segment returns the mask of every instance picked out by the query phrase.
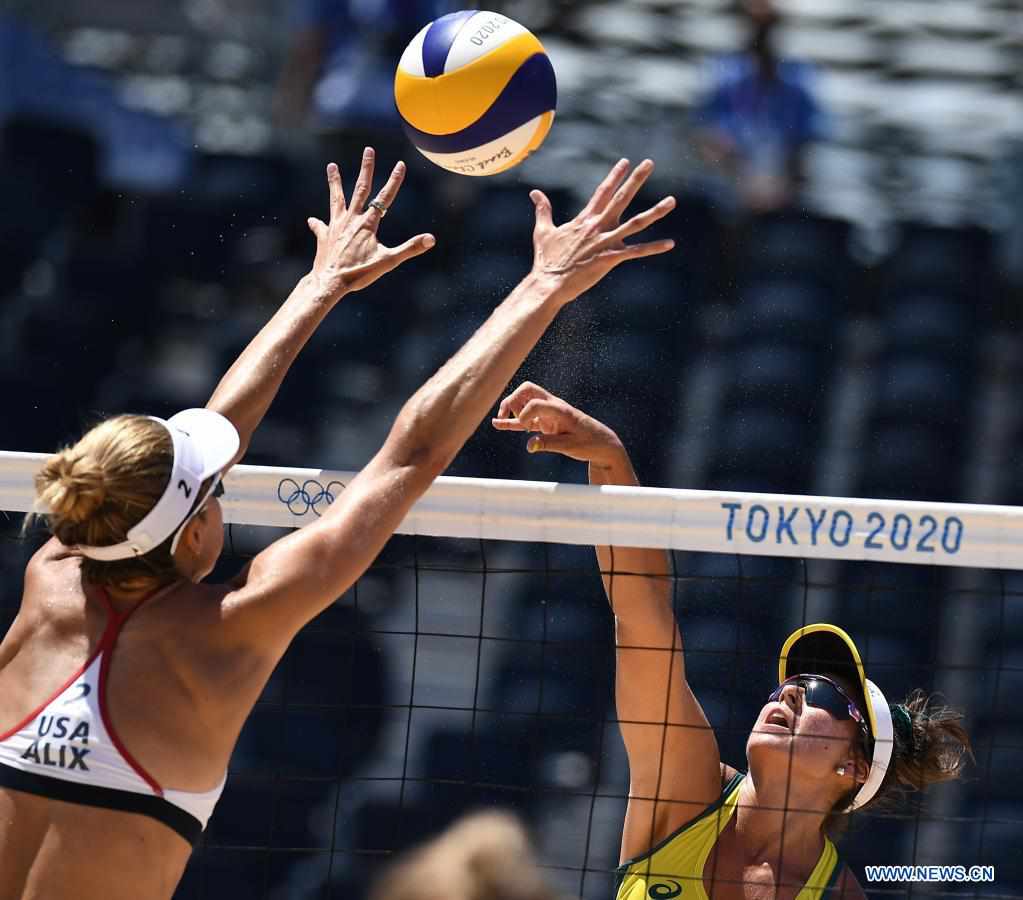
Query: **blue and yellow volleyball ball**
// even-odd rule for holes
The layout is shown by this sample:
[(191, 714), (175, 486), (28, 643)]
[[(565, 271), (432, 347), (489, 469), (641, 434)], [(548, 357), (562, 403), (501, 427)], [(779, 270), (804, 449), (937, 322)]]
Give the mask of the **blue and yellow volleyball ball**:
[(527, 29), (504, 15), (482, 11), (463, 11), (445, 15), (428, 24), (413, 38), (401, 57), (395, 77), (395, 101), (409, 139), (424, 156), (448, 171), (471, 176), (491, 176), (514, 167), (538, 148), (548, 134), (554, 118), (557, 97), (555, 73), (541, 42)]

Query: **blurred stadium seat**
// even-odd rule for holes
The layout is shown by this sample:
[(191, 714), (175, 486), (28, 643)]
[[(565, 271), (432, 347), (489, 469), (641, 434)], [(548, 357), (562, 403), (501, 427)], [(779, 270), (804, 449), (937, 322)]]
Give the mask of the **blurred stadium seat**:
[[(667, 484), (671, 453), (700, 426), (706, 450), (685, 486), (803, 492), (812, 488), (843, 365), (865, 376), (864, 420), (838, 436), (861, 463), (849, 491), (860, 496), (1023, 502), (1023, 477), (1017, 473), (1023, 420), (1009, 407), (1002, 498), (970, 496), (963, 475), (968, 460), (983, 461), (976, 412), (990, 378), (1008, 378), (985, 369), (984, 337), (1018, 331), (1018, 295), (1004, 290), (994, 260), (988, 177), (1006, 137), (1020, 134), (1017, 11), (1011, 4), (786, 0), (786, 48), (822, 66), (820, 93), (836, 122), (830, 137), (810, 151), (807, 210), (753, 218), (735, 233), (709, 198), (692, 190), (684, 129), (659, 161), (657, 191), (679, 195), (679, 208), (657, 230), (679, 242), (674, 254), (617, 272), (563, 317), (553, 339), (529, 364), (541, 384), (549, 374), (572, 387), (566, 399), (607, 420), (626, 440), (646, 481)], [(0, 83), (0, 317), (7, 449), (46, 450), (75, 435), (93, 409), (172, 413), (175, 399), (203, 402), (204, 366), (221, 373), (277, 301), (274, 271), (307, 268), (312, 248), (304, 218), (326, 213), (321, 171), (268, 119), (281, 39), (264, 4), (235, 5), (233, 21), (217, 20), (216, 4), (70, 3), (51, 32), (72, 68), (57, 72), (0, 25), (0, 60), (24, 76)], [(372, 861), (434, 832), (472, 804), (500, 802), (535, 812), (547, 758), (567, 750), (597, 758), (595, 720), (606, 712), (611, 649), (609, 612), (596, 582), (579, 595), (557, 582), (515, 593), (505, 625), (520, 642), (490, 642), (495, 679), (478, 687), (493, 713), (425, 724), (410, 743), (409, 773), (444, 784), (376, 780), (369, 789), (344, 780), (378, 758), (384, 705), (399, 702), (398, 650), (310, 635), (297, 642), (285, 663), (293, 712), (282, 714), (283, 670), (245, 728), (220, 814), (175, 896), (262, 896), (268, 873), (237, 845), (336, 846), (335, 896), (358, 895)], [(415, 168), (382, 232), (388, 244), (433, 229), (439, 247), (375, 290), (333, 311), (288, 379), (249, 461), (305, 465), (362, 465), (376, 447), (388, 411), (449, 356), (528, 269), (533, 212), (525, 185), (543, 184), (561, 222), (578, 206), (575, 190), (627, 146), (650, 152), (654, 124), (682, 121), (699, 96), (712, 55), (737, 49), (743, 23), (727, 0), (646, 0), (635, 4), (538, 4), (562, 93), (556, 125), (545, 148), (511, 176), (442, 194), (438, 172)], [(682, 565), (676, 599), (692, 681), (731, 762), (744, 759), (744, 740), (770, 678), (797, 563), (692, 553)], [(998, 792), (973, 792), (943, 824), (998, 865), (1000, 891), (1015, 879), (1022, 794), (1011, 761), (1023, 739), (1018, 704), (1023, 599), (1017, 577), (1007, 574), (1004, 609), (981, 609), (984, 652), (1005, 662), (975, 723)], [(911, 566), (884, 581), (866, 564), (843, 568), (835, 611), (895, 693), (926, 682), (940, 632), (945, 576)], [(578, 465), (523, 454), (521, 442), (483, 432), (462, 453), (451, 473), (580, 479)], [(854, 862), (902, 862), (906, 822), (873, 820), (852, 833), (845, 852)], [(680, 401), (704, 350), (716, 361), (704, 419), (694, 427)], [(27, 95), (39, 85), (52, 85), (79, 114), (47, 119)], [(259, 228), (272, 228), (281, 247), (256, 266), (242, 245)], [(877, 346), (841, 349), (865, 319), (877, 331)], [(8, 578), (0, 598), (0, 628), (12, 617), (20, 592)], [(272, 881), (286, 884), (292, 856), (276, 853)], [(168, 361), (193, 379), (182, 389), (157, 366)], [(281, 803), (272, 779), (291, 776), (292, 800)], [(590, 571), (589, 548), (560, 562)], [(136, 187), (115, 211), (108, 204), (126, 181)], [(8, 572), (25, 565), (0, 542)], [(991, 824), (963, 826), (955, 818), (983, 815)], [(651, 189), (636, 198), (636, 210), (659, 198)], [(96, 135), (79, 125), (95, 108)], [(316, 825), (317, 808), (329, 808), (329, 826)], [(524, 719), (538, 708), (563, 718)], [(452, 667), (476, 660), (452, 653)]]

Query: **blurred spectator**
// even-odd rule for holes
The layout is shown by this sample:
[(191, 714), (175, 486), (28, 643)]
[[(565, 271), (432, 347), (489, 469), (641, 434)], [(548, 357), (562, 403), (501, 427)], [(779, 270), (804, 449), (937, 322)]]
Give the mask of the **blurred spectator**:
[(726, 177), (730, 204), (759, 212), (783, 208), (792, 202), (800, 181), (804, 150), (809, 142), (823, 136), (822, 112), (811, 91), (811, 71), (806, 64), (780, 58), (774, 45), (781, 16), (769, 0), (746, 0), (743, 9), (749, 23), (748, 45), (743, 52), (720, 59), (715, 66), (715, 83), (696, 111), (697, 145), (703, 159)]
[(386, 160), (391, 145), (398, 143), (400, 124), (393, 98), (393, 73), (404, 47), (425, 24), (457, 7), (444, 0), (294, 0), (292, 19), (293, 35), (279, 83), (274, 107), (278, 123), (286, 127), (308, 125), (323, 136), (325, 154), (332, 160), (359, 159), (364, 145), (371, 143)]
[(370, 895), (370, 900), (524, 900), (558, 900), (559, 895), (546, 883), (537, 866), (524, 828), (516, 818), (508, 814), (489, 812), (466, 816), (432, 841), (402, 858), (378, 881)]

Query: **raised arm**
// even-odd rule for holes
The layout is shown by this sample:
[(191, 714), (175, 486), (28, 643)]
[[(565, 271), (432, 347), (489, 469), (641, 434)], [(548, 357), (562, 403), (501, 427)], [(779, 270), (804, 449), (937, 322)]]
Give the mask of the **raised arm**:
[[(206, 406), (230, 419), (240, 434), (241, 444), (234, 463), (243, 457), (254, 432), (265, 415), (291, 365), (324, 318), (345, 294), (365, 288), (406, 260), (425, 252), (435, 244), (433, 235), (421, 234), (392, 249), (378, 243), (376, 233), (382, 215), (379, 209), (367, 206), (374, 173), (374, 150), (367, 148), (363, 157), (361, 170), (348, 206), (338, 168), (333, 162), (326, 168), (330, 194), (330, 224), (311, 218), (307, 221), (316, 238), (317, 250), (311, 272), (303, 277), (283, 305), (252, 340), (219, 383)], [(377, 200), (387, 208), (394, 202), (405, 176), (405, 164), (398, 162)]]
[(622, 262), (670, 250), (673, 242), (663, 241), (626, 246), (622, 241), (667, 214), (675, 204), (671, 197), (620, 225), (620, 217), (654, 167), (648, 160), (629, 173), (627, 161), (616, 164), (579, 216), (556, 228), (548, 199), (538, 190), (530, 195), (536, 208), (533, 269), (465, 345), (405, 404), (380, 451), (335, 501), (320, 520), (270, 546), (254, 559), (244, 584), (225, 599), (225, 613), (243, 639), (279, 654), (298, 628), (340, 596), (370, 564), (416, 500), (449, 463), (491, 407), (557, 312)]
[[(615, 696), (618, 719), (630, 766), (630, 796), (622, 842), (622, 861), (633, 858), (658, 843), (716, 799), (721, 789), (720, 757), (715, 736), (686, 679), (681, 640), (672, 609), (671, 563), (665, 550), (642, 548), (596, 547), (604, 587), (615, 618), (616, 664)], [(526, 382), (502, 402), (493, 425), (500, 430), (533, 432), (526, 446), (530, 452), (556, 452), (588, 463), (590, 484), (639, 486), (627, 451), (613, 430), (538, 386)]]

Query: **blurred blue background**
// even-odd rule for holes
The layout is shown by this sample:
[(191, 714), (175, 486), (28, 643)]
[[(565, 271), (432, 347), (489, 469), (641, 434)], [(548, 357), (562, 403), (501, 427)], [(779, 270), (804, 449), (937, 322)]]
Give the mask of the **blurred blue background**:
[[(727, 0), (527, 1), (491, 3), (541, 36), (559, 78), (558, 118), (542, 150), (515, 171), (490, 180), (450, 176), (421, 159), (397, 128), (390, 83), (399, 51), (426, 20), (456, 7), (441, 0), (156, 0), (8, 3), (0, 14), (0, 446), (8, 450), (51, 451), (103, 414), (137, 410), (161, 415), (204, 402), (221, 374), (312, 263), (308, 215), (326, 215), (325, 162), (337, 160), (350, 185), (363, 144), (377, 146), (381, 173), (403, 157), (410, 177), (380, 232), (388, 244), (430, 229), (439, 246), (333, 312), (292, 370), (245, 462), (358, 469), (380, 445), (399, 406), (476, 327), (530, 266), (531, 186), (546, 189), (560, 218), (571, 216), (616, 158), (653, 156), (659, 166), (636, 208), (674, 192), (680, 206), (657, 230), (679, 242), (675, 253), (618, 271), (561, 317), (521, 372), (614, 426), (648, 485), (1016, 504), (1023, 502), (1020, 307), (1023, 270), (1023, 23), (1016, 0), (788, 0), (774, 4)], [(477, 804), (511, 805), (527, 818), (560, 885), (587, 898), (611, 897), (627, 770), (610, 709), (611, 624), (589, 549), (395, 540), (353, 594), (302, 632), (243, 733), (227, 792), (177, 897), (358, 897), (377, 863)], [(743, 767), (745, 735), (770, 687), (774, 653), (796, 623), (831, 617), (852, 632), (887, 693), (936, 688), (966, 709), (979, 763), (966, 784), (937, 789), (924, 811), (855, 827), (844, 851), (852, 863), (995, 863), (998, 882), (962, 893), (1023, 896), (1023, 780), (1016, 764), (1023, 749), (1023, 581), (1015, 574), (679, 554), (676, 598), (692, 682), (719, 734), (724, 760)], [(520, 439), (479, 430), (448, 474), (581, 481), (579, 465), (525, 455)], [(0, 628), (14, 615), (26, 548), (4, 540)]]

